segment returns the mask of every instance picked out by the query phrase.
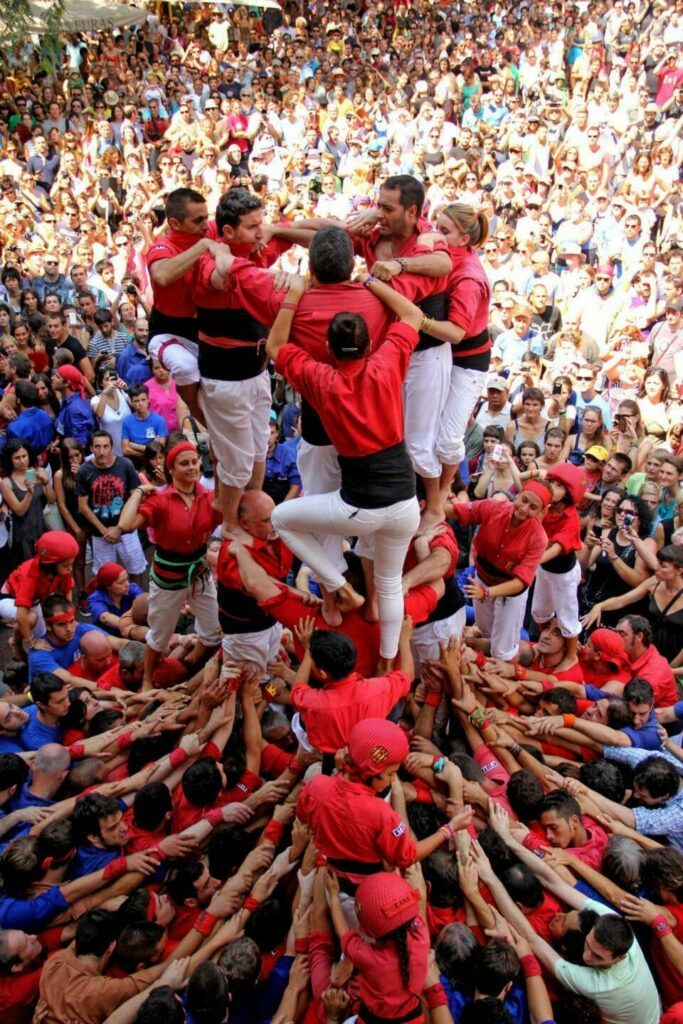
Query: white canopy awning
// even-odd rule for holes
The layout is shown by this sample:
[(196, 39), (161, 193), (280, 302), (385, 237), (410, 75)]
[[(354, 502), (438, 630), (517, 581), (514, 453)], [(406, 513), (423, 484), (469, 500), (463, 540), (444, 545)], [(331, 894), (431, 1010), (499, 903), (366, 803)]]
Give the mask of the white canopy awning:
[[(96, 31), (107, 28), (134, 26), (142, 24), (147, 20), (148, 12), (134, 6), (109, 0), (66, 0), (63, 20), (61, 24), (62, 31), (70, 33)], [(29, 31), (38, 34), (45, 34), (47, 17), (52, 4), (48, 0), (30, 0), (31, 17)]]

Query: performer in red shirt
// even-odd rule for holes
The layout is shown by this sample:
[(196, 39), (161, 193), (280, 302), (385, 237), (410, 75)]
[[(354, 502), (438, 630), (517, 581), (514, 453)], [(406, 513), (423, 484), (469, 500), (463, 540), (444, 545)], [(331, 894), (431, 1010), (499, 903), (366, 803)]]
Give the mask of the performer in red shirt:
[[(492, 345), (488, 327), (490, 300), (490, 286), (484, 269), (475, 250), (485, 244), (489, 231), (487, 216), (464, 203), (455, 203), (446, 207), (438, 217), (437, 230), (439, 237), (446, 241), (451, 259), (451, 269), (447, 285), (447, 317), (433, 321), (424, 327), (424, 334), (450, 343), (452, 360), (448, 393), (439, 422), (435, 443), (435, 459), (441, 475), (436, 479), (425, 479), (427, 494), (427, 507), (423, 516), (423, 528), (428, 527), (444, 519), (443, 506), (449, 493), (457, 465), (465, 458), (464, 435), (473, 410), (482, 393)], [(427, 392), (422, 399), (427, 403), (431, 400)]]
[[(291, 704), (299, 714), (310, 744), (328, 756), (347, 745), (353, 725), (367, 718), (387, 716), (398, 700), (408, 694), (413, 678), (413, 663), (410, 647), (412, 624), (408, 618), (404, 621), (399, 642), (399, 669), (378, 678), (365, 678), (355, 671), (357, 656), (355, 645), (348, 637), (334, 631), (316, 629), (314, 619), (310, 617), (298, 626), (297, 633), (305, 652), (291, 691)], [(322, 689), (308, 686), (312, 672), (323, 684)], [(323, 771), (333, 769), (333, 760), (323, 758)]]
[(43, 533), (36, 544), (36, 555), (18, 566), (6, 581), (0, 594), (0, 619), (15, 623), (15, 643), (19, 648), (23, 643), (27, 649), (34, 639), (45, 636), (45, 626), (40, 605), (45, 598), (55, 593), (59, 593), (72, 600), (74, 581), (72, 573), (75, 558), (78, 553), (78, 544), (72, 535), (63, 531), (50, 531)]
[(423, 1024), (425, 1020), (421, 1000), (427, 975), (430, 944), (428, 929), (419, 912), (420, 895), (406, 880), (395, 874), (380, 872), (366, 879), (359, 885), (354, 902), (361, 933), (348, 927), (339, 897), (339, 880), (328, 871), (326, 882), (332, 920), (344, 955), (358, 970), (361, 1002), (357, 1018), (358, 1024), (375, 1024), (387, 1021)]
[(197, 399), (200, 376), (197, 361), (197, 319), (189, 272), (206, 252), (218, 250), (217, 243), (206, 237), (208, 226), (208, 212), (205, 198), (197, 191), (187, 188), (179, 188), (169, 193), (165, 204), (166, 220), (170, 229), (168, 233), (152, 243), (146, 257), (153, 293), (153, 307), (149, 320), (149, 354), (161, 363), (173, 376), (179, 393), (195, 417), (201, 416)]
[(292, 569), (293, 556), (281, 540), (277, 538), (270, 519), (275, 506), (271, 497), (263, 492), (251, 490), (243, 494), (238, 511), (239, 526), (248, 540), (247, 546), (237, 542), (222, 542), (217, 562), (218, 606), (219, 621), (223, 632), (222, 646), (225, 660), (252, 663), (265, 676), (269, 662), (277, 659), (282, 632), (281, 624), (267, 611), (261, 608), (244, 583), (241, 573), (241, 566), (236, 557), (235, 549), (247, 550), (251, 559), (273, 580), (284, 580)]
[(404, 444), (402, 386), (410, 357), (419, 338), (417, 329), (423, 318), (420, 309), (385, 285), (370, 276), (365, 282), (402, 320), (391, 328), (381, 348), (368, 357), (369, 337), (366, 322), (355, 313), (339, 313), (329, 326), (328, 342), (339, 368), (320, 363), (288, 341), (292, 320), (306, 282), (299, 282), (291, 289), (269, 335), (267, 351), (276, 361), (276, 369), (315, 406), (339, 455), (342, 477), (341, 489), (324, 495), (309, 495), (278, 506), (271, 521), (289, 548), (313, 569), (329, 591), (337, 592), (340, 612), (364, 602), (326, 556), (313, 533), (326, 532), (341, 535), (374, 535), (375, 579), (378, 596), (382, 659), (395, 658), (403, 614), (402, 569), (409, 542), (419, 523), (419, 510), (415, 494), (414, 472)]
[(549, 469), (545, 479), (551, 488), (552, 502), (543, 519), (543, 526), (548, 538), (548, 546), (537, 571), (531, 612), (535, 621), (541, 625), (556, 617), (563, 636), (568, 639), (567, 657), (575, 656), (582, 627), (579, 618), (578, 593), (581, 577), (581, 569), (575, 553), (581, 549), (581, 525), (577, 507), (583, 498), (586, 490), (586, 480), (581, 468), (567, 463), (562, 463)]
[(465, 595), (474, 600), (476, 624), (483, 635), (491, 638), (491, 654), (505, 661), (515, 659), (519, 649), (519, 640), (527, 599), (526, 591), (533, 581), (539, 564), (547, 546), (547, 537), (540, 521), (552, 498), (549, 487), (539, 481), (528, 481), (511, 504), (490, 499), (453, 506), (453, 517), (462, 524), (482, 524), (476, 538), (476, 579), (464, 587)]
[(188, 602), (196, 617), (195, 630), (201, 643), (207, 648), (216, 646), (220, 639), (215, 585), (204, 558), (208, 539), (220, 520), (220, 515), (212, 506), (213, 494), (199, 483), (200, 463), (196, 448), (188, 442), (181, 442), (170, 449), (166, 456), (166, 468), (171, 477), (172, 484), (163, 491), (158, 491), (151, 485), (144, 485), (134, 489), (121, 514), (119, 525), (124, 532), (147, 527), (154, 528), (157, 544), (150, 576), (148, 622), (150, 627), (145, 646), (145, 667), (142, 690), (151, 688), (153, 672), (166, 650), (183, 606)]
[(297, 802), (297, 818), (311, 827), (315, 844), (331, 869), (340, 877), (343, 891), (352, 894), (363, 878), (382, 870), (383, 863), (403, 869), (431, 854), (459, 827), (466, 827), (472, 815), (469, 808), (431, 835), (416, 843), (410, 837), (405, 823), (384, 798), (408, 753), (408, 738), (398, 726), (383, 719), (371, 718), (354, 726), (350, 733), (343, 771), (335, 776), (318, 775), (305, 785)]

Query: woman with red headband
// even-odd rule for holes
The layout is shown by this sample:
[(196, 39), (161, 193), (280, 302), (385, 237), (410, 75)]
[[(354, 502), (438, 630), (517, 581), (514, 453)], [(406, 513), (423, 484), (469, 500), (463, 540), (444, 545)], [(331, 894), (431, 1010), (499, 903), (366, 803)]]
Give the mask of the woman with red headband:
[(42, 534), (35, 546), (36, 556), (24, 562), (9, 576), (0, 593), (0, 620), (15, 623), (15, 645), (31, 646), (34, 637), (39, 638), (45, 635), (45, 626), (40, 607), (42, 600), (55, 593), (62, 594), (71, 601), (74, 584), (72, 573), (74, 560), (78, 552), (78, 542), (69, 534), (63, 531), (50, 531)]
[(476, 578), (463, 588), (465, 595), (474, 601), (476, 625), (484, 637), (490, 637), (492, 656), (509, 661), (517, 656), (528, 591), (547, 547), (547, 536), (540, 521), (553, 498), (549, 487), (540, 480), (527, 481), (512, 503), (489, 499), (453, 507), (453, 517), (462, 525), (481, 524), (476, 537)]
[(212, 508), (213, 493), (200, 484), (200, 460), (196, 447), (185, 440), (169, 448), (166, 457), (166, 469), (171, 478), (171, 486), (160, 492), (152, 485), (143, 485), (134, 489), (121, 514), (119, 525), (124, 532), (150, 527), (155, 531), (156, 547), (150, 575), (148, 621), (150, 628), (146, 641), (143, 689), (151, 689), (153, 672), (166, 650), (184, 604), (188, 602), (195, 616), (195, 630), (205, 649), (217, 646), (220, 641), (216, 588), (205, 560), (207, 542), (216, 526), (221, 522), (221, 514)]
[(136, 598), (144, 593), (137, 584), (131, 582), (127, 570), (117, 562), (108, 562), (101, 567), (86, 590), (88, 606), (93, 618), (93, 623), (114, 636), (128, 636), (128, 631), (121, 632), (121, 617), (130, 610)]

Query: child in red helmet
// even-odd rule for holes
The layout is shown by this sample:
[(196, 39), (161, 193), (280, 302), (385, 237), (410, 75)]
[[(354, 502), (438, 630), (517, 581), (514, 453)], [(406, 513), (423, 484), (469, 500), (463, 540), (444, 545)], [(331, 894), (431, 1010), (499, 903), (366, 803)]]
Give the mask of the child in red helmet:
[[(408, 753), (408, 739), (398, 726), (382, 718), (369, 718), (354, 725), (350, 732), (343, 772), (333, 776), (318, 775), (305, 786), (297, 802), (297, 818), (311, 827), (314, 843), (331, 868), (342, 880), (343, 891), (351, 895), (366, 876), (382, 871), (383, 863), (403, 869), (428, 856), (450, 837), (457, 828), (466, 827), (471, 820), (471, 807), (466, 809), (432, 835), (416, 843), (410, 836), (406, 825), (397, 812), (382, 798), (390, 792), (392, 783)], [(448, 762), (438, 766), (446, 776)]]
[(23, 646), (26, 651), (34, 639), (45, 636), (46, 630), (40, 607), (43, 600), (55, 593), (63, 594), (70, 602), (73, 596), (74, 580), (72, 575), (74, 560), (78, 552), (78, 543), (72, 535), (64, 531), (47, 531), (36, 541), (34, 557), (20, 564), (3, 585), (0, 595), (0, 620), (15, 623), (14, 647)]
[(552, 491), (552, 501), (542, 521), (548, 540), (548, 546), (537, 571), (531, 612), (535, 621), (541, 626), (556, 618), (563, 637), (567, 638), (566, 659), (576, 659), (578, 640), (582, 628), (579, 619), (578, 590), (582, 573), (575, 553), (581, 549), (580, 522), (577, 507), (585, 495), (587, 482), (583, 469), (565, 462), (549, 469), (545, 478)]
[(360, 1024), (379, 1024), (386, 1021), (424, 1022), (424, 1015), (419, 997), (423, 990), (427, 974), (430, 943), (428, 929), (419, 911), (420, 895), (405, 879), (395, 874), (380, 872), (364, 880), (358, 887), (355, 897), (355, 908), (362, 934), (347, 927), (339, 896), (339, 880), (333, 873), (327, 872), (326, 882), (333, 925), (341, 944), (343, 954), (358, 970), (361, 1003), (357, 1019)]

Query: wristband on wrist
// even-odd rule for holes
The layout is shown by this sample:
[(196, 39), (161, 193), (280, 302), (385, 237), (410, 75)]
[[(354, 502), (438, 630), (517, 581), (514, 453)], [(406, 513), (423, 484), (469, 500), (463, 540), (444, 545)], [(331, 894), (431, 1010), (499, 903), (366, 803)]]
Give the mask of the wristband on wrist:
[(363, 281), (363, 287), (369, 288), (372, 283), (378, 283), (378, 278), (371, 274)]
[(72, 760), (77, 760), (83, 758), (85, 755), (85, 745), (81, 742), (77, 742), (72, 744), (68, 748), (68, 752)]
[(468, 720), (471, 725), (476, 728), (480, 728), (483, 724), (485, 717), (485, 711), (481, 708), (478, 707), (468, 715)]
[(515, 741), (511, 747), (510, 751), (513, 756), (517, 756), (521, 751), (521, 745)]
[(206, 937), (210, 934), (218, 921), (217, 917), (205, 911), (200, 914), (200, 915), (194, 925), (194, 929), (198, 931), (202, 935)]
[(175, 768), (179, 767), (188, 760), (188, 754), (184, 749), (179, 747), (173, 750), (169, 756), (169, 761), (172, 767)]
[(244, 900), (243, 909), (247, 910), (248, 912), (252, 913), (256, 910), (261, 906), (261, 901), (250, 895)]
[(576, 719), (576, 714), (563, 714), (562, 719), (563, 717), (563, 723), (565, 727), (573, 727), (575, 723)]
[(477, 651), (475, 659), (475, 664), (480, 668), (484, 668), (487, 660), (485, 655), (483, 651)]
[(523, 666), (515, 662), (514, 667), (514, 676), (515, 680), (526, 680), (528, 677), (528, 673), (527, 669)]
[(490, 600), (491, 596), (489, 587), (484, 584), (480, 583), (479, 585), (482, 591), (482, 595), (479, 600), (482, 602), (486, 602)]
[(542, 975), (542, 970), (540, 964), (533, 952), (520, 957), (520, 964), (522, 972), (525, 978), (528, 978)]
[(445, 835), (447, 839), (454, 838), (455, 832), (450, 822), (440, 827), (440, 831)]
[(437, 775), (442, 772), (445, 765), (445, 759), (443, 755), (435, 758), (432, 765), (432, 771)]
[(441, 1006), (448, 1005), (448, 999), (442, 984), (439, 982), (423, 990), (422, 994), (429, 1009), (431, 1010)]
[(288, 765), (290, 771), (296, 774), (303, 774), (306, 770), (304, 765), (300, 762), (295, 755), (291, 760), (289, 766)]
[(435, 324), (434, 318), (423, 316), (418, 329), (421, 332), (428, 333), (434, 328)]
[(223, 807), (219, 808), (213, 808), (204, 815), (204, 819), (214, 828), (223, 823)]
[(298, 309), (298, 304), (291, 302), (283, 301), (281, 304), (280, 309), (292, 310), (294, 311)]
[(392, 261), (398, 263), (401, 269), (399, 273), (403, 273), (406, 272), (407, 266), (407, 259), (400, 257), (392, 257)]
[(424, 702), (425, 705), (436, 708), (440, 705), (441, 701), (441, 694), (434, 691), (428, 691), (425, 697)]
[(660, 939), (672, 933), (672, 929), (664, 917), (662, 914), (655, 917), (651, 923), (651, 928)]
[(116, 745), (119, 750), (122, 751), (129, 749), (132, 745), (133, 741), (133, 736), (131, 730), (118, 736), (116, 740)]
[(281, 823), (274, 820), (271, 820), (264, 829), (263, 835), (264, 839), (272, 842), (277, 846), (284, 832), (284, 825)]
[(481, 724), (480, 729), (483, 731), (491, 727), (491, 721), (488, 717), (484, 717)]

